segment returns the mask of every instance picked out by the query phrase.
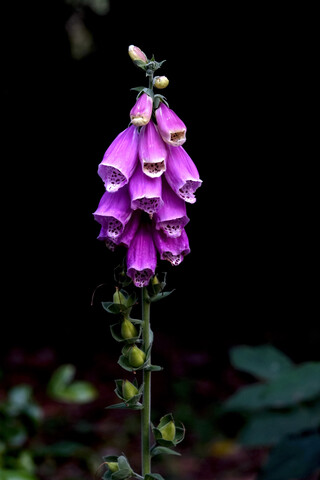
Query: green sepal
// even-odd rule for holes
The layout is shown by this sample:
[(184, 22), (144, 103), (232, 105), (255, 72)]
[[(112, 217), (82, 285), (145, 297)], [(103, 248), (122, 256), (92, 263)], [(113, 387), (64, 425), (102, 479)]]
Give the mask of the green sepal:
[(129, 402), (126, 403), (122, 402), (121, 403), (115, 404), (105, 407), (107, 409), (126, 409), (137, 410), (141, 410), (144, 408), (142, 404), (139, 402), (135, 403), (137, 404), (130, 405)]
[(154, 95), (154, 107), (156, 110), (159, 106), (161, 102), (165, 103), (165, 104), (169, 109), (169, 104), (166, 98), (161, 94), (158, 94)]
[(150, 473), (145, 475), (144, 480), (165, 480), (164, 477), (163, 478), (160, 474), (156, 474)]
[[(122, 337), (121, 332), (121, 322), (119, 323), (118, 321), (118, 323), (111, 325), (110, 328), (111, 334), (114, 339), (118, 342), (119, 342), (133, 343), (141, 341), (139, 339), (141, 335), (141, 323), (139, 326), (139, 331), (137, 336), (126, 339)], [(138, 324), (138, 322), (133, 319), (129, 318), (130, 321), (134, 324)]]
[(141, 366), (137, 367), (132, 367), (129, 362), (128, 358), (128, 354), (131, 347), (133, 347), (129, 344), (126, 344), (122, 349), (122, 354), (118, 360), (118, 364), (123, 368), (128, 371), (134, 372), (136, 371), (145, 369), (150, 367), (151, 366), (147, 364), (150, 358), (150, 356), (152, 345), (152, 341), (145, 353), (146, 357), (144, 362)]
[[(104, 456), (103, 458), (104, 462), (118, 462), (118, 457), (113, 455), (108, 455), (110, 456)], [(108, 469), (107, 469), (102, 478), (102, 480), (108, 480), (112, 478), (112, 472)]]
[(126, 314), (128, 317), (130, 313), (132, 308), (132, 307), (136, 302), (136, 296), (135, 292), (129, 295), (125, 290), (121, 289), (120, 292), (124, 295), (125, 299), (123, 303), (108, 302), (101, 302), (102, 306), (108, 313), (115, 314)]
[(133, 60), (134, 65), (143, 70), (146, 70), (147, 64), (147, 63), (142, 60)]
[(162, 371), (163, 369), (163, 367), (156, 365), (150, 365), (144, 368), (146, 369), (144, 370), (154, 372), (158, 371)]
[(133, 472), (128, 461), (124, 455), (122, 455), (118, 457), (116, 456), (106, 456), (102, 458), (106, 462), (117, 462), (119, 467), (118, 471), (112, 473), (109, 469), (107, 470), (102, 478), (104, 479), (102, 480), (110, 480), (108, 479), (117, 480), (125, 480), (131, 478)]
[(154, 98), (154, 94), (152, 90), (153, 89), (151, 89), (147, 87), (141, 86), (139, 87), (131, 88), (130, 90), (138, 92), (137, 99), (144, 93), (145, 93), (150, 97), (153, 99)]
[(101, 302), (102, 306), (108, 313), (115, 314), (125, 313), (127, 311), (127, 307), (124, 305), (116, 303), (110, 302)]
[(174, 421), (173, 415), (170, 413), (162, 417), (157, 427), (152, 426), (152, 430), (156, 441), (160, 446), (169, 447), (175, 446), (181, 442), (182, 442), (185, 436), (185, 427), (180, 421), (178, 426), (175, 422), (175, 426), (176, 431), (174, 440), (170, 441), (162, 438), (162, 434), (160, 430), (164, 426), (171, 421)]
[(163, 299), (164, 298), (168, 296), (176, 290), (174, 289), (170, 291), (162, 291), (152, 296), (150, 296), (150, 303), (153, 303)]
[(181, 454), (167, 447), (156, 445), (155, 445), (151, 448), (150, 453), (152, 457), (153, 457), (160, 454), (165, 454), (172, 455), (181, 456)]
[(141, 397), (143, 392), (143, 388), (144, 384), (139, 387), (136, 379), (133, 380), (133, 385), (138, 389), (138, 393), (132, 397), (127, 400), (123, 397), (122, 392), (123, 379), (115, 379), (116, 387), (114, 391), (116, 394), (123, 402), (106, 407), (108, 409), (130, 409), (139, 410), (143, 409), (143, 405), (139, 401)]

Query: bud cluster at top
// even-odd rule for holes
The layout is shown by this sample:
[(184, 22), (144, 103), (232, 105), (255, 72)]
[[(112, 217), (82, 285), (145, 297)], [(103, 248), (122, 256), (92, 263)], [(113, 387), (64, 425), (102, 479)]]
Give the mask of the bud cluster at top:
[(94, 218), (101, 226), (98, 239), (104, 241), (108, 248), (113, 250), (118, 246), (127, 247), (127, 274), (138, 287), (146, 286), (155, 273), (158, 253), (161, 260), (167, 260), (173, 265), (178, 265), (190, 251), (189, 243), (185, 228), (189, 220), (186, 210), (186, 203), (196, 202), (195, 192), (202, 184), (196, 166), (182, 145), (186, 142), (186, 125), (170, 107), (163, 95), (154, 94), (153, 87), (163, 89), (169, 84), (168, 78), (161, 76), (154, 77), (154, 73), (163, 63), (148, 58), (138, 47), (131, 45), (128, 53), (135, 65), (143, 70), (149, 79), (149, 86), (133, 88), (138, 91), (137, 100), (130, 111), (130, 125), (118, 135), (107, 149), (98, 168), (98, 174), (105, 184), (105, 191), (94, 214)]

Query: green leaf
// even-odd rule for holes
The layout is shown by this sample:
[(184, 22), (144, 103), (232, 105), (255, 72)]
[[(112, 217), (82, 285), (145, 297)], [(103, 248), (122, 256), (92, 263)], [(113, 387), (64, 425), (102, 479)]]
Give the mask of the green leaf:
[(265, 408), (278, 408), (291, 407), (302, 402), (313, 400), (320, 396), (320, 362), (307, 362), (298, 366), (279, 376), (274, 380), (268, 383), (263, 384), (259, 383), (243, 387), (236, 392), (233, 396), (229, 398), (225, 404), (225, 408), (229, 410), (242, 410), (247, 411)]
[(76, 404), (91, 402), (97, 398), (97, 391), (95, 387), (91, 383), (84, 381), (76, 381), (71, 384), (62, 391), (60, 392), (58, 396), (60, 400), (65, 401), (71, 403), (78, 403)]
[(290, 371), (294, 366), (293, 362), (283, 353), (271, 345), (264, 345), (252, 347), (250, 346), (243, 345), (232, 348), (230, 352), (230, 359), (233, 366), (238, 369), (247, 372), (260, 379), (269, 380), (273, 380), (281, 375)]
[(47, 387), (49, 395), (54, 397), (60, 394), (65, 388), (74, 378), (76, 369), (75, 369), (74, 365), (69, 364), (65, 364), (57, 368), (51, 377)]
[(308, 477), (314, 473), (320, 466), (320, 434), (311, 432), (309, 434), (288, 438), (279, 443), (270, 453), (268, 460), (257, 480), (277, 480), (300, 479)]
[(309, 407), (302, 407), (294, 408), (288, 411), (281, 412), (277, 411), (276, 412), (270, 411), (263, 412), (252, 415), (240, 433), (238, 440), (242, 445), (256, 447), (274, 445), (284, 438), (287, 434), (296, 434), (300, 432), (312, 429), (316, 425), (320, 425), (320, 403)]
[(53, 374), (48, 385), (48, 394), (56, 400), (71, 403), (86, 403), (94, 400), (97, 396), (97, 390), (91, 383), (84, 381), (78, 381), (72, 382), (75, 375), (75, 367), (70, 364), (66, 364), (59, 367)]
[(17, 470), (13, 470), (1, 469), (0, 467), (0, 480), (37, 480), (37, 477), (29, 473), (23, 471)]
[(241, 388), (234, 394), (226, 400), (223, 408), (226, 410), (237, 411), (249, 411), (261, 409), (265, 406), (264, 401), (264, 396), (266, 391), (268, 387), (267, 384), (256, 383), (256, 384), (246, 386)]
[(161, 446), (156, 445), (154, 448), (152, 448), (150, 452), (152, 457), (161, 454), (166, 454), (180, 456), (181, 454), (167, 447)]

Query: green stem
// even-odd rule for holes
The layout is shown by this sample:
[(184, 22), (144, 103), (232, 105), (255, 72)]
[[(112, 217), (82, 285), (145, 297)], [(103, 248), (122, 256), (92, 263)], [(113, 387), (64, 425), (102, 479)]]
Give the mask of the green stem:
[[(142, 474), (144, 477), (147, 473), (151, 473), (150, 437), (151, 423), (151, 372), (147, 370), (143, 370), (143, 380), (144, 384), (143, 399), (143, 405), (144, 407), (141, 412), (141, 436), (142, 434), (141, 443), (142, 469)], [(142, 292), (142, 309), (143, 331), (143, 343), (144, 351), (147, 351), (150, 345), (150, 303), (146, 287), (143, 287)], [(148, 365), (150, 365), (151, 360), (149, 359)]]

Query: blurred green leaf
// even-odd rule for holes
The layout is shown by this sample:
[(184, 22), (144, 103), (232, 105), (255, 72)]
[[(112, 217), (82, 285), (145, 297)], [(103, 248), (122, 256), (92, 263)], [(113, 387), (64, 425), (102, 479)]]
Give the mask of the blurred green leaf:
[(53, 374), (48, 385), (48, 394), (56, 400), (72, 403), (86, 403), (94, 400), (97, 396), (97, 390), (91, 383), (84, 381), (73, 381), (75, 374), (75, 366), (68, 364), (59, 367)]
[(244, 371), (264, 380), (272, 380), (290, 371), (294, 366), (293, 362), (283, 353), (271, 345), (251, 346), (242, 345), (232, 348), (230, 351), (230, 359), (233, 366), (238, 369)]
[(11, 470), (1, 469), (0, 467), (0, 480), (37, 480), (37, 477), (33, 476), (33, 475), (23, 471), (17, 470)]
[(244, 427), (241, 431), (238, 439), (241, 444), (248, 446), (270, 446), (275, 444), (281, 440), (287, 435), (309, 430), (320, 424), (320, 403), (313, 406), (294, 408), (288, 411), (280, 412), (275, 412), (271, 411), (261, 412), (252, 415)]
[(285, 439), (276, 446), (271, 452), (267, 462), (257, 480), (277, 480), (300, 479), (305, 478), (314, 473), (320, 466), (320, 435), (319, 432)]
[(307, 362), (298, 366), (279, 376), (274, 380), (267, 383), (259, 383), (243, 387), (227, 400), (224, 407), (229, 410), (239, 410), (247, 411), (265, 408), (277, 408), (290, 407), (302, 402), (313, 400), (320, 395), (320, 362)]

